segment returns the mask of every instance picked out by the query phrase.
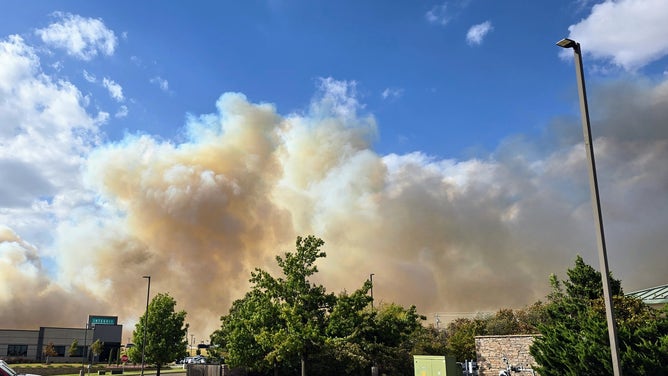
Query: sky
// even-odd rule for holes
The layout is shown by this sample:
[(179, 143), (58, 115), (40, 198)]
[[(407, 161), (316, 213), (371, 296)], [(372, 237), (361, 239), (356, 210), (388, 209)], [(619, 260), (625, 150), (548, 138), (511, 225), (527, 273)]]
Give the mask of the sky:
[(151, 294), (169, 293), (187, 313), (192, 335), (205, 342), (233, 301), (248, 291), (250, 272), (257, 267), (276, 273), (275, 256), (294, 249), (296, 236), (314, 234), (326, 242), (316, 281), (334, 292), (357, 290), (373, 272), (375, 301), (414, 305), (434, 324), (436, 316), (453, 317), (520, 307), (546, 297), (551, 272), (563, 278), (577, 255), (598, 269), (595, 234), (572, 51), (554, 45), (565, 36), (580, 42), (582, 47), (610, 269), (627, 293), (667, 283), (668, 203), (668, 3), (662, 0), (572, 1), (316, 1), (274, 0), (233, 2), (3, 1), (0, 28), (0, 322), (4, 328), (36, 328), (40, 326), (82, 326), (89, 314), (118, 315), (128, 337), (146, 305), (146, 275), (151, 275)]

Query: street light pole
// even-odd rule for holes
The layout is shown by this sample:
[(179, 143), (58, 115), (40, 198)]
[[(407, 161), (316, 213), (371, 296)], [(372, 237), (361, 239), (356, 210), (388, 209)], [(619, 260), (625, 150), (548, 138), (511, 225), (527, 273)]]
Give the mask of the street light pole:
[(143, 332), (144, 332), (142, 344), (142, 353), (141, 372), (141, 376), (144, 376), (145, 360), (145, 351), (147, 339), (148, 314), (149, 301), (150, 289), (151, 276), (145, 276), (141, 277), (148, 280), (147, 292), (146, 305), (144, 328)]
[(613, 372), (614, 376), (621, 376), (620, 360), (618, 350), (617, 328), (613, 308), (611, 289), (604, 231), (598, 185), (588, 106), (587, 102), (581, 50), (579, 42), (569, 39), (563, 39), (556, 44), (563, 48), (572, 48), (574, 52), (576, 74), (579, 94), (583, 133), (586, 150), (589, 163), (589, 175), (592, 206), (595, 219), (597, 223), (597, 239), (599, 262), (600, 267), (606, 313), (608, 331), (611, 351), (612, 363)]
[(373, 312), (374, 306), (373, 287), (373, 276), (376, 274), (372, 273), (370, 275), (370, 280), (371, 286), (370, 290), (371, 302), (371, 309)]
[(87, 332), (89, 327), (89, 323), (87, 322), (85, 323), (84, 336), (84, 341), (82, 351), (82, 368), (81, 375), (85, 374), (84, 373), (85, 367), (85, 362), (87, 359), (87, 355), (88, 353), (86, 348), (87, 336)]

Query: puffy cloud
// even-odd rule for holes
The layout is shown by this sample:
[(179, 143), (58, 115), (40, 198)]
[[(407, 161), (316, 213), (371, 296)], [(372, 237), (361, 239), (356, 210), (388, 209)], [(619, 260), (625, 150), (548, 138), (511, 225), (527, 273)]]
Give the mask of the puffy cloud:
[(596, 58), (610, 60), (616, 65), (630, 71), (636, 70), (668, 54), (668, 41), (665, 37), (668, 33), (668, 24), (664, 21), (668, 15), (668, 3), (662, 0), (607, 0), (592, 7), (590, 15), (578, 23), (569, 27), (569, 38), (576, 40), (583, 46), (583, 52), (590, 54)]
[(123, 102), (124, 98), (122, 86), (117, 83), (109, 78), (105, 77), (102, 82), (104, 87), (108, 90), (109, 94), (112, 98), (118, 102)]
[(467, 33), (466, 38), (468, 44), (473, 45), (480, 45), (487, 34), (493, 30), (492, 22), (486, 20), (485, 22), (471, 26)]
[(60, 12), (55, 12), (53, 16), (59, 20), (45, 28), (36, 30), (36, 34), (48, 45), (66, 50), (68, 54), (82, 60), (91, 60), (99, 54), (103, 54), (108, 56), (113, 55), (117, 44), (117, 38), (112, 30), (108, 29), (101, 19), (86, 18), (76, 15)]
[(37, 244), (45, 244), (51, 235), (48, 229), (72, 207), (78, 205), (79, 200), (88, 202), (80, 181), (80, 169), (86, 155), (97, 142), (98, 136), (97, 121), (88, 114), (84, 107), (85, 99), (74, 85), (62, 79), (54, 80), (41, 70), (39, 59), (32, 48), (16, 35), (0, 41), (0, 123), (4, 125), (0, 130), (0, 179), (11, 184), (2, 184), (0, 222), (8, 225), (33, 241), (38, 239)]
[[(12, 305), (0, 304), (0, 321), (19, 327), (51, 320), (61, 320), (53, 325), (74, 325), (92, 301), (100, 309), (119, 315), (126, 325), (142, 313), (144, 294), (135, 288), (142, 275), (153, 274), (152, 289), (170, 292), (191, 315), (188, 320), (204, 337), (219, 325), (217, 320), (248, 287), (248, 275), (254, 267), (274, 269), (273, 255), (290, 249), (296, 235), (314, 234), (325, 239), (328, 257), (320, 263), (318, 279), (332, 291), (356, 289), (373, 271), (377, 299), (417, 305), (421, 312), (496, 310), (500, 307), (519, 306), (543, 297), (548, 288), (547, 275), (565, 270), (578, 252), (595, 264), (595, 244), (584, 149), (577, 120), (553, 124), (544, 139), (526, 140), (519, 137), (507, 140), (492, 155), (481, 159), (443, 160), (422, 153), (378, 155), (371, 146), (377, 131), (375, 117), (365, 114), (353, 81), (319, 78), (317, 93), (305, 111), (282, 115), (271, 103), (254, 103), (240, 93), (225, 93), (216, 101), (216, 112), (188, 118), (185, 139), (178, 143), (148, 135), (128, 136), (115, 143), (97, 144), (98, 126), (109, 114), (87, 115), (80, 92), (69, 82), (53, 79), (42, 72), (36, 54), (17, 36), (0, 42), (0, 123), (17, 125), (1, 128), (0, 171), (11, 187), (3, 186), (0, 237), (0, 269), (18, 268), (0, 275), (0, 287), (19, 292), (19, 285), (37, 292)], [(668, 83), (610, 83), (591, 92), (592, 105), (597, 107), (596, 148), (611, 268), (626, 286), (645, 287), (661, 283), (667, 267), (664, 230), (668, 224), (668, 131)], [(49, 313), (55, 302), (67, 312), (55, 319)], [(55, 265), (46, 269), (42, 260), (50, 260)]]

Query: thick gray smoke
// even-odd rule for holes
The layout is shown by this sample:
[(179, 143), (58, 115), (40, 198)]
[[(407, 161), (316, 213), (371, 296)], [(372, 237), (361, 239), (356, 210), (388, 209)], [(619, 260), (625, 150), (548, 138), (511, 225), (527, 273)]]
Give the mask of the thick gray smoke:
[[(102, 143), (97, 125), (105, 114), (90, 116), (82, 108), (83, 96), (70, 84), (52, 81), (40, 73), (37, 59), (19, 37), (3, 41), (0, 64), (23, 74), (12, 78), (14, 87), (0, 86), (0, 98), (16, 100), (16, 85), (40, 86), (45, 93), (38, 106), (29, 99), (0, 108), (0, 119), (25, 119), (13, 130), (2, 129), (3, 203), (0, 233), (0, 316), (2, 327), (80, 325), (88, 314), (116, 314), (129, 332), (143, 310), (146, 290), (142, 275), (152, 275), (152, 293), (169, 292), (189, 314), (188, 319), (198, 339), (205, 339), (219, 324), (218, 318), (247, 290), (249, 274), (254, 267), (274, 269), (274, 255), (291, 249), (296, 235), (313, 234), (325, 240), (328, 257), (321, 262), (318, 279), (331, 291), (354, 290), (373, 272), (376, 300), (417, 306), (421, 313), (487, 311), (526, 305), (545, 296), (549, 273), (563, 273), (578, 253), (596, 267), (596, 250), (585, 157), (578, 118), (555, 120), (541, 140), (516, 137), (506, 141), (491, 155), (469, 160), (443, 160), (419, 153), (379, 155), (369, 146), (377, 131), (374, 117), (360, 113), (353, 83), (324, 78), (309, 108), (302, 113), (281, 114), (272, 104), (254, 103), (239, 93), (224, 93), (217, 102), (217, 112), (191, 118), (186, 127), (188, 140), (177, 143), (148, 135), (129, 136), (117, 143)], [(668, 212), (668, 83), (618, 82), (592, 90), (592, 114), (611, 270), (628, 291), (665, 283)], [(28, 153), (23, 139), (36, 134), (38, 145), (52, 146), (52, 155)], [(56, 105), (69, 106), (71, 119), (54, 118), (48, 114)], [(57, 142), (45, 135), (55, 127), (65, 141)]]

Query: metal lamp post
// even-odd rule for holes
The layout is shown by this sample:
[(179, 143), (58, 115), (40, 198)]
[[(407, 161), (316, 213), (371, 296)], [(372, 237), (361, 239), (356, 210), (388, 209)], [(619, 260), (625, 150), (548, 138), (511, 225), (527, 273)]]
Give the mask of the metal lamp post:
[(372, 273), (370, 275), (370, 280), (371, 286), (370, 290), (371, 304), (371, 308), (373, 312), (374, 306), (373, 287), (373, 276), (376, 274)]
[(84, 341), (82, 351), (82, 369), (80, 374), (83, 375), (85, 371), (85, 362), (87, 359), (87, 354), (88, 354), (86, 346), (87, 338), (87, 332), (89, 327), (89, 323), (87, 322), (85, 323), (84, 336)]
[(145, 318), (143, 334), (142, 349), (141, 374), (141, 376), (145, 375), (144, 374), (145, 362), (145, 351), (147, 339), (148, 314), (149, 301), (150, 289), (151, 276), (145, 276), (141, 277), (148, 280), (147, 292), (146, 305)]
[(615, 376), (621, 376), (620, 360), (618, 350), (617, 328), (613, 309), (612, 296), (610, 288), (610, 280), (603, 224), (596, 169), (589, 114), (586, 93), (582, 59), (580, 44), (574, 40), (568, 39), (562, 39), (556, 44), (563, 48), (572, 48), (574, 52), (576, 75), (579, 94), (583, 133), (586, 150), (589, 163), (589, 175), (592, 206), (595, 219), (597, 223), (597, 239), (599, 262), (600, 266), (608, 330), (611, 352), (613, 372)]

